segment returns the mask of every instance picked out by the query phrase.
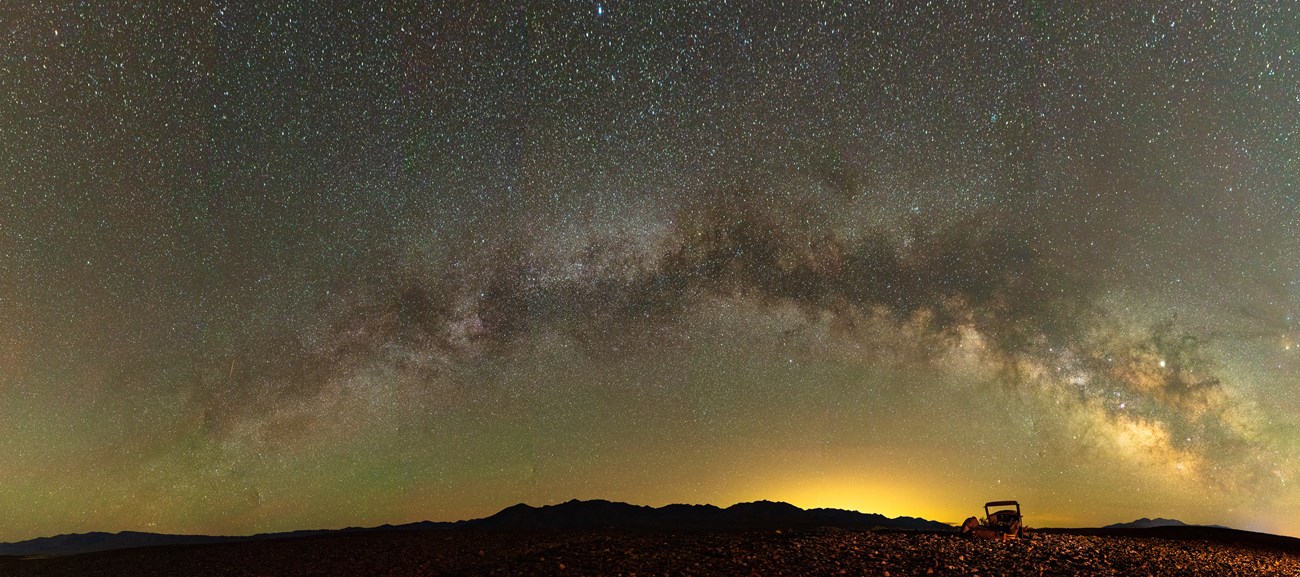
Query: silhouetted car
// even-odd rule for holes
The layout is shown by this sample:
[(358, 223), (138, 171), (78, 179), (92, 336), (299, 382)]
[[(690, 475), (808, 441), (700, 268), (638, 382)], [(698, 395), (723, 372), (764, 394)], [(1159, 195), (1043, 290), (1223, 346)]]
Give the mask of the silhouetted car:
[[(1024, 537), (1023, 519), (1018, 501), (1013, 500), (988, 502), (984, 505), (986, 516), (982, 521), (974, 517), (967, 518), (961, 528), (962, 534), (985, 538), (998, 538), (1007, 539)], [(1013, 506), (1015, 510), (1009, 509), (992, 510), (992, 508)]]

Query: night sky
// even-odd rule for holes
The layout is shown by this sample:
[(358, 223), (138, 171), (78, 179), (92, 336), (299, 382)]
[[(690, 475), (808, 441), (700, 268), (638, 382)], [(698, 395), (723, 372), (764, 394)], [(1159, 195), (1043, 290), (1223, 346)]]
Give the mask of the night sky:
[(959, 522), (989, 500), (1020, 499), (1030, 526), (1094, 525), (1157, 516), (1300, 536), (1300, 8), (1290, 1), (1139, 3), (623, 2), (4, 2), (0, 9), (0, 541), (91, 530), (228, 534), (481, 517), (512, 504), (603, 498), (650, 505), (774, 500)]

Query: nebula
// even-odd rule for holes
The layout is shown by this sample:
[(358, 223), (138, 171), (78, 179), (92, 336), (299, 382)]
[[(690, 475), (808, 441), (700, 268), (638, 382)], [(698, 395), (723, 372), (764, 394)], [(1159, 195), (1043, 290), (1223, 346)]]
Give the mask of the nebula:
[(1295, 16), (1279, 3), (1161, 7), (912, 4), (712, 5), (668, 1), (534, 6), (425, 4), (377, 7), (288, 2), (273, 6), (16, 6), (0, 9), (9, 30), (0, 53), (0, 423), (0, 541), (101, 529), (233, 534), (480, 517), (510, 505), (601, 498), (651, 505), (777, 500), (959, 522), (988, 500), (1018, 499), (1031, 526), (1097, 526), (1147, 516), (1299, 535), (1300, 215)]

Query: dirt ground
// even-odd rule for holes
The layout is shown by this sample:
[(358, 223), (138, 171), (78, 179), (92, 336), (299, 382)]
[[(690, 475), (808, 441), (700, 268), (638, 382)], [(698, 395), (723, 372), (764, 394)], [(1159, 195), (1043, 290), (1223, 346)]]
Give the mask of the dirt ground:
[(971, 540), (952, 534), (826, 530), (822, 531), (719, 533), (658, 533), (614, 531), (526, 532), (406, 531), (338, 535), (215, 545), (155, 547), (43, 559), (0, 558), (0, 575), (31, 576), (295, 576), (318, 575), (415, 576), (458, 575), (594, 575), (617, 576), (696, 575), (1139, 575), (1300, 575), (1300, 551), (1199, 540), (1174, 540), (1159, 538), (1038, 534), (1033, 540), (1004, 542)]

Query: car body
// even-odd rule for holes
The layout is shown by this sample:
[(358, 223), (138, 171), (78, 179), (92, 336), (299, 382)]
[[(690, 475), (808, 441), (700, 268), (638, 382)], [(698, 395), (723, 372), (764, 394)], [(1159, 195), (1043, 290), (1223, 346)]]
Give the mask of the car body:
[[(985, 504), (985, 518), (981, 520), (974, 517), (967, 518), (960, 529), (962, 533), (970, 536), (995, 539), (1010, 539), (1026, 537), (1023, 526), (1023, 519), (1019, 503), (1013, 500), (993, 501)], [(1013, 509), (1004, 507), (1015, 507)]]

